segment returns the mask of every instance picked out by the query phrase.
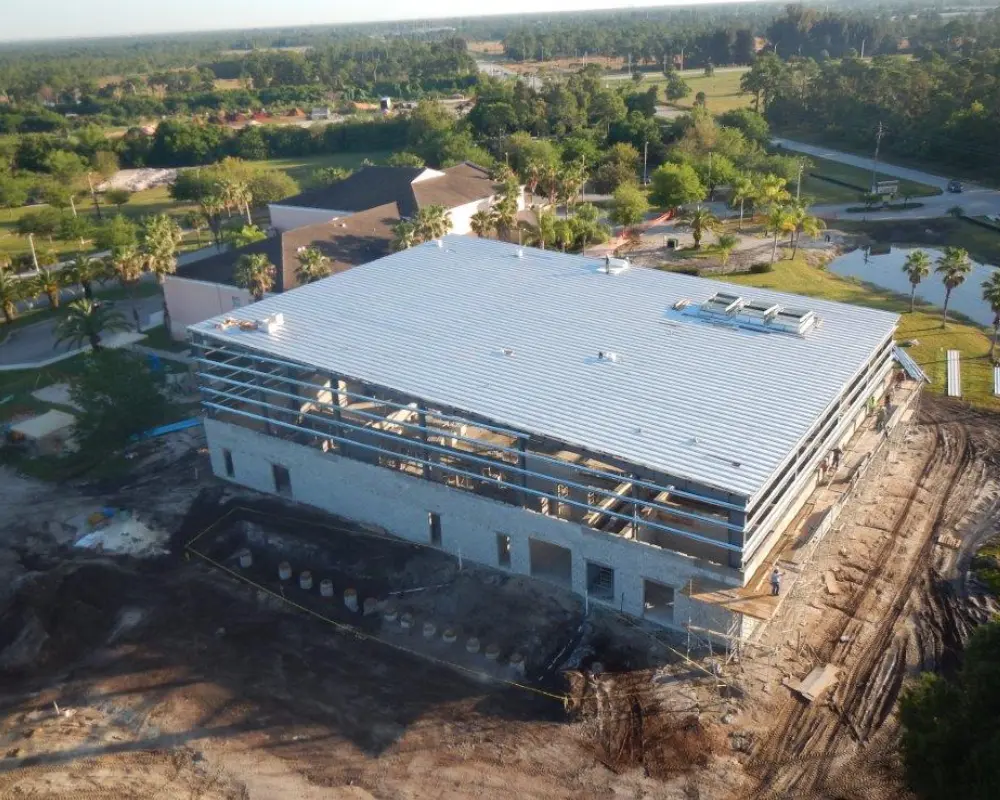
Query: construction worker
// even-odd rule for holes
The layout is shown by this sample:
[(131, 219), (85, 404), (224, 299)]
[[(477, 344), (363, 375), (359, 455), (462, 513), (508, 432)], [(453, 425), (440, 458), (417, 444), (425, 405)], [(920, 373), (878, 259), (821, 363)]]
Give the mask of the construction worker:
[(838, 470), (841, 463), (843, 452), (841, 448), (838, 446), (832, 450), (832, 468), (834, 471)]
[(876, 419), (876, 430), (881, 433), (884, 430), (887, 419), (887, 409), (884, 405), (878, 408)]
[(776, 564), (770, 576), (771, 592), (772, 596), (777, 596), (780, 594), (781, 576), (779, 569)]

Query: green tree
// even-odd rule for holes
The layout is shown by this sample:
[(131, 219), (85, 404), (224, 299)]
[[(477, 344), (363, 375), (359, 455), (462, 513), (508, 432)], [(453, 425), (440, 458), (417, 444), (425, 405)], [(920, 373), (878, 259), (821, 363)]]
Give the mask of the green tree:
[(397, 252), (408, 249), (420, 243), (420, 238), (415, 224), (407, 220), (403, 220), (392, 227), (393, 235), (392, 250)]
[(537, 223), (534, 229), (534, 237), (543, 251), (546, 247), (546, 244), (550, 244), (554, 243), (556, 236), (556, 215), (549, 211), (540, 211), (537, 216)]
[(916, 794), (925, 800), (992, 800), (1000, 796), (1000, 731), (996, 723), (1000, 700), (1000, 623), (993, 621), (974, 629), (967, 643), (961, 668), (951, 680), (928, 672), (904, 690), (900, 698), (901, 748), (908, 782)]
[(104, 194), (105, 202), (115, 206), (119, 211), (131, 200), (131, 192), (125, 189), (108, 189)]
[(255, 302), (260, 301), (266, 293), (272, 289), (276, 276), (276, 268), (263, 253), (242, 255), (235, 266), (234, 277), (236, 285), (249, 291)]
[(146, 265), (146, 258), (137, 245), (126, 245), (113, 248), (109, 258), (109, 264), (115, 276), (126, 290), (132, 301), (132, 311), (136, 331), (140, 330), (140, 322), (137, 309), (135, 305), (135, 292), (140, 281)]
[(183, 225), (192, 230), (196, 233), (197, 240), (200, 246), (202, 232), (208, 224), (204, 211), (200, 209), (193, 209), (183, 214)]
[(33, 279), (34, 286), (32, 288), (33, 294), (38, 295), (44, 294), (48, 299), (50, 308), (55, 309), (59, 307), (60, 299), (60, 294), (63, 287), (63, 277), (61, 272), (47, 269), (43, 267), (39, 269), (37, 274)]
[(790, 206), (789, 211), (794, 228), (793, 233), (793, 248), (791, 258), (795, 258), (799, 244), (801, 234), (811, 237), (817, 237), (825, 228), (825, 223), (817, 217), (810, 215), (804, 205), (795, 203)]
[(480, 209), (473, 214), (470, 219), (470, 225), (471, 229), (478, 237), (483, 238), (489, 237), (491, 233), (495, 230), (495, 219), (490, 210)]
[(935, 270), (941, 277), (946, 290), (945, 298), (942, 311), (942, 327), (946, 327), (948, 307), (952, 291), (963, 283), (972, 269), (972, 265), (966, 250), (958, 247), (946, 247), (937, 262)]
[(695, 170), (688, 164), (674, 164), (668, 163), (660, 166), (652, 173), (651, 180), (652, 190), (650, 196), (651, 201), (658, 206), (674, 209), (686, 204), (704, 201), (706, 195), (706, 191)]
[(17, 315), (17, 304), (23, 300), (28, 299), (28, 282), (19, 277), (10, 269), (6, 267), (0, 267), (0, 305), (7, 324), (12, 323)]
[(995, 352), (1000, 331), (1000, 270), (994, 270), (990, 275), (988, 279), (982, 283), (982, 297), (989, 305), (994, 316), (993, 321), (993, 333), (989, 355), (990, 361), (995, 360)]
[(326, 256), (316, 247), (304, 247), (297, 253), (299, 264), (296, 270), (296, 276), (298, 283), (302, 285), (314, 282), (329, 276), (331, 271), (330, 259)]
[(731, 204), (739, 206), (740, 212), (738, 230), (742, 232), (744, 219), (744, 209), (745, 205), (748, 201), (752, 204), (756, 199), (756, 193), (757, 189), (753, 178), (749, 175), (744, 173), (737, 178), (732, 187)]
[(93, 283), (103, 278), (106, 274), (105, 266), (100, 260), (79, 252), (63, 270), (64, 277), (68, 285), (79, 285), (83, 292), (84, 298), (89, 300), (93, 299)]
[(309, 184), (315, 186), (328, 186), (350, 177), (353, 171), (349, 169), (341, 167), (326, 167), (315, 170), (311, 173)]
[(452, 221), (450, 217), (450, 213), (446, 207), (441, 205), (430, 205), (419, 209), (414, 218), (418, 237), (423, 241), (427, 241), (440, 238), (447, 234), (452, 228)]
[(771, 232), (773, 239), (772, 253), (770, 263), (773, 264), (777, 257), (777, 248), (779, 237), (782, 233), (793, 233), (795, 224), (794, 219), (787, 206), (775, 204), (770, 207), (766, 220), (766, 229)]
[(70, 302), (65, 313), (58, 321), (55, 329), (56, 345), (68, 343), (73, 350), (82, 347), (84, 343), (89, 343), (94, 353), (102, 349), (102, 334), (129, 330), (124, 316), (120, 312), (85, 298)]
[(906, 275), (911, 286), (910, 303), (910, 313), (914, 311), (916, 290), (921, 281), (928, 276), (930, 272), (931, 260), (927, 253), (921, 250), (915, 250), (908, 254), (902, 269)]
[(723, 266), (727, 266), (732, 253), (738, 245), (740, 240), (738, 236), (731, 234), (720, 234), (717, 240), (717, 246)]
[(674, 102), (690, 95), (691, 91), (690, 87), (677, 71), (671, 69), (666, 76), (667, 78), (665, 90), (665, 96), (668, 102)]
[(140, 247), (145, 260), (146, 269), (156, 276), (158, 283), (163, 284), (166, 276), (175, 273), (177, 265), (177, 250), (183, 238), (180, 227), (172, 217), (163, 214), (146, 217), (143, 222), (140, 238)]
[(285, 199), (299, 193), (299, 186), (288, 174), (280, 170), (257, 167), (253, 171), (247, 183), (252, 205), (259, 207)]
[(97, 231), (96, 241), (98, 248), (108, 250), (133, 246), (139, 241), (137, 237), (138, 231), (136, 224), (130, 218), (120, 215), (116, 215), (104, 223)]
[(414, 153), (406, 151), (394, 152), (386, 161), (388, 166), (399, 167), (421, 167), (425, 166), (425, 160), (420, 156)]
[(99, 349), (85, 357), (82, 370), (71, 380), (70, 397), (81, 410), (76, 416), (75, 435), (82, 450), (102, 453), (122, 447), (134, 436), (164, 422), (169, 408), (159, 382), (150, 370), (144, 358), (122, 350)]
[(720, 225), (719, 221), (709, 209), (699, 206), (694, 209), (690, 209), (681, 214), (678, 218), (682, 225), (691, 230), (695, 249), (700, 249), (701, 241), (705, 232), (717, 230)]
[(244, 224), (237, 227), (231, 227), (226, 229), (224, 237), (228, 244), (234, 248), (241, 248), (253, 243), (266, 239), (267, 235), (256, 225), (250, 225)]
[(641, 223), (650, 207), (645, 193), (633, 184), (625, 184), (618, 188), (613, 196), (610, 218), (613, 223), (620, 225), (627, 230)]

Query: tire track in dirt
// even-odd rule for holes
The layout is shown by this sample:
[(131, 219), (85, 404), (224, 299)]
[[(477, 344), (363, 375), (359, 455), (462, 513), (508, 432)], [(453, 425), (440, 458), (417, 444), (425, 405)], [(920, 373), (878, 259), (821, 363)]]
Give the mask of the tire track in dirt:
[[(932, 447), (888, 535), (870, 559), (871, 567), (849, 603), (841, 608), (845, 616), (821, 632), (816, 660), (841, 665), (841, 698), (829, 705), (808, 705), (791, 696), (768, 737), (763, 740), (748, 768), (757, 780), (756, 798), (861, 797), (898, 796), (895, 780), (876, 778), (871, 769), (862, 769), (850, 752), (850, 739), (857, 741), (869, 762), (893, 761), (896, 736), (875, 735), (891, 714), (903, 682), (913, 644), (911, 634), (900, 628), (912, 599), (933, 585), (927, 566), (938, 535), (948, 521), (950, 509), (962, 508), (965, 492), (956, 491), (976, 454), (964, 425), (945, 422), (937, 412), (924, 411), (921, 424), (936, 431)], [(886, 585), (893, 587), (888, 607), (881, 613), (874, 631), (865, 636), (865, 617), (878, 609)], [(916, 534), (923, 537), (915, 555), (907, 555), (906, 539)], [(902, 582), (895, 581), (899, 568), (909, 570)], [(929, 503), (917, 502), (921, 494), (930, 494)], [(915, 648), (921, 651), (928, 643), (917, 641)], [(976, 485), (966, 480), (966, 489)], [(835, 770), (837, 760), (845, 762)]]

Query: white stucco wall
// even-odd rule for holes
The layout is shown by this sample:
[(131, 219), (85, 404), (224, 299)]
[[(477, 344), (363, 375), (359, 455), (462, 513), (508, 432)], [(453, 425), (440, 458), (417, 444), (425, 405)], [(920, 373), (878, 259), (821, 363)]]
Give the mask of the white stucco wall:
[(333, 219), (350, 216), (353, 212), (338, 210), (321, 209), (292, 206), (284, 206), (280, 204), (269, 204), (269, 212), (272, 227), (282, 232), (313, 224), (327, 222)]
[[(615, 568), (615, 607), (635, 616), (643, 616), (643, 581), (644, 577), (675, 588), (674, 623), (679, 628), (692, 613), (690, 600), (680, 592), (690, 579), (719, 581), (738, 586), (739, 574), (718, 569), (675, 553), (586, 528), (581, 525), (484, 498), (472, 493), (293, 443), (213, 419), (204, 420), (213, 470), (218, 476), (266, 493), (274, 493), (272, 464), (282, 465), (290, 472), (292, 499), (344, 517), (379, 526), (402, 538), (421, 544), (429, 544), (429, 512), (440, 514), (442, 538), (441, 549), (491, 567), (498, 568), (497, 533), (511, 536), (511, 571), (530, 575), (529, 537), (571, 549), (573, 591), (583, 596), (586, 592), (586, 564), (588, 560)], [(706, 621), (706, 614), (716, 616), (719, 610), (698, 605), (692, 616)], [(235, 476), (227, 478), (223, 450), (230, 450)], [(724, 632), (729, 622), (721, 618), (717, 623)]]
[(189, 279), (176, 276), (167, 276), (163, 287), (166, 305), (170, 314), (170, 334), (175, 339), (183, 339), (188, 326), (253, 302), (249, 291), (232, 286)]

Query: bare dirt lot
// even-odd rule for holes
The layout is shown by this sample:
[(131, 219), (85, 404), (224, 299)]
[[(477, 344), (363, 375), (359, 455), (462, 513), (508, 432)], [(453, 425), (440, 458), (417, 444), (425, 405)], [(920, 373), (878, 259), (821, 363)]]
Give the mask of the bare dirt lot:
[[(609, 612), (584, 614), (577, 601), (523, 579), (502, 580), (494, 573), (356, 531), (327, 532), (328, 519), (230, 491), (211, 479), (197, 443), (167, 443), (139, 459), (130, 482), (62, 487), (55, 501), (51, 487), (0, 474), (3, 539), (0, 543), (0, 798), (457, 798), (461, 797), (892, 798), (905, 796), (897, 766), (894, 706), (904, 680), (921, 668), (953, 668), (969, 628), (988, 614), (992, 603), (964, 576), (976, 543), (996, 532), (1000, 515), (999, 425), (995, 418), (926, 397), (917, 423), (873, 471), (867, 488), (825, 539), (760, 640), (729, 661), (718, 654), (689, 661), (682, 642), (626, 625)], [(284, 538), (282, 556), (319, 564), (339, 584), (356, 583), (362, 597), (389, 598), (419, 619), (432, 619), (528, 654), (527, 685), (559, 698), (478, 676), (379, 642), (373, 621), (353, 620), (354, 635), (262, 591), (191, 555), (183, 545), (236, 505), (278, 517), (256, 530)], [(106, 505), (133, 509), (149, 525), (169, 532), (169, 556), (142, 559), (76, 550), (63, 520)], [(829, 661), (840, 668), (840, 681), (827, 695), (809, 705), (781, 684)], [(248, 540), (240, 519), (230, 517), (197, 545), (225, 566)], [(275, 564), (255, 559), (260, 585), (268, 583)], [(346, 620), (342, 603), (324, 613), (336, 623)], [(832, 573), (838, 592), (831, 594), (823, 574)]]

